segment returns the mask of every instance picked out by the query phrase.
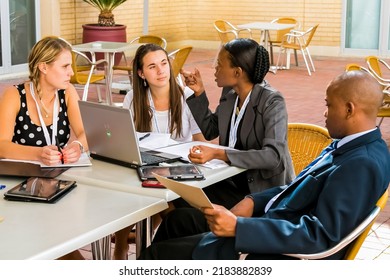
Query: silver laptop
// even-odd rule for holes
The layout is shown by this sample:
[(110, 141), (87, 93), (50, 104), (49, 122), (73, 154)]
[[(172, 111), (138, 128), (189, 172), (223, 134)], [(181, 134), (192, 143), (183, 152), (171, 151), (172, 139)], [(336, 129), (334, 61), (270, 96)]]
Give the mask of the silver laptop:
[(175, 161), (181, 158), (179, 155), (170, 154), (151, 150), (140, 149), (131, 111), (128, 109), (97, 103), (79, 100), (79, 106), (91, 157), (97, 159), (129, 167), (135, 168), (147, 165), (156, 165), (163, 162), (168, 162)]

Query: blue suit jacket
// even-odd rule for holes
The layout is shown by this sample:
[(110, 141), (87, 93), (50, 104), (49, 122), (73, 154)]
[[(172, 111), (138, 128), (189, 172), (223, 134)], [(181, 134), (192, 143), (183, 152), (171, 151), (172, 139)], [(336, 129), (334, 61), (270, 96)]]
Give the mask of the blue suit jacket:
[[(194, 251), (194, 259), (225, 259), (236, 258), (238, 253), (271, 254), (279, 255), (285, 253), (316, 253), (336, 244), (359, 224), (371, 211), (379, 198), (388, 187), (390, 179), (390, 155), (386, 143), (382, 140), (380, 130), (376, 130), (355, 139), (347, 143), (334, 151), (333, 155), (326, 159), (309, 173), (290, 185), (273, 204), (267, 213), (263, 213), (268, 200), (284, 189), (279, 187), (270, 189), (253, 195), (255, 204), (254, 217), (248, 218), (237, 217), (236, 238), (218, 238), (211, 233), (205, 236)], [(340, 259), (344, 256), (345, 250), (332, 256), (331, 259)]]

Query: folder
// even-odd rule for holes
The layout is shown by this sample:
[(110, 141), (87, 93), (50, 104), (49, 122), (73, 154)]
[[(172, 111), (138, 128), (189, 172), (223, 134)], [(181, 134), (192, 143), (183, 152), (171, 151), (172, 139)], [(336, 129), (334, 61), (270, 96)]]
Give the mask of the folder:
[(185, 200), (192, 206), (197, 209), (204, 208), (214, 208), (212, 204), (204, 192), (201, 188), (189, 185), (182, 182), (177, 181), (166, 178), (155, 173), (153, 173), (157, 180), (162, 184), (168, 189), (176, 193)]

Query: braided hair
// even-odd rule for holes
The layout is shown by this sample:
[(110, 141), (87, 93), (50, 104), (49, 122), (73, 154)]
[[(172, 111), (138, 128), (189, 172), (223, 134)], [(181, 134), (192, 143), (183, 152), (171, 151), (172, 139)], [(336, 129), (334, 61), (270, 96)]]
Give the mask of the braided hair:
[(228, 42), (222, 47), (227, 51), (229, 55), (232, 67), (240, 67), (247, 75), (251, 82), (255, 84), (263, 82), (264, 78), (268, 72), (270, 67), (269, 56), (268, 51), (262, 46), (252, 39), (244, 38), (239, 38)]
[(45, 63), (49, 64), (54, 62), (56, 60), (63, 50), (67, 50), (70, 52), (73, 50), (70, 44), (62, 38), (54, 36), (48, 36), (43, 38), (34, 45), (29, 54), (28, 59), (29, 75), (29, 79), (33, 84), (37, 91), (39, 97), (41, 99), (42, 93), (39, 81), (41, 74), (39, 67), (39, 63)]

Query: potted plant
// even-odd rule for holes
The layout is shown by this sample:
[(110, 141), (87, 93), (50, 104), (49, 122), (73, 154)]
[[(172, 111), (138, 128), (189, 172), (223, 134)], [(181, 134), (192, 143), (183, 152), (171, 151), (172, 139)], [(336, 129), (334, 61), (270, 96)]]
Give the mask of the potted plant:
[(83, 0), (83, 1), (100, 10), (100, 13), (98, 17), (98, 25), (101, 26), (115, 26), (114, 14), (112, 13), (114, 9), (123, 3), (127, 1), (128, 0)]
[[(126, 34), (126, 25), (116, 24), (114, 18), (113, 10), (128, 0), (82, 0), (85, 2), (98, 9), (100, 12), (98, 16), (98, 23), (88, 24), (83, 24), (83, 43), (91, 42), (96, 41), (104, 41), (125, 42), (127, 41)], [(120, 54), (115, 58), (116, 64), (120, 59)], [(99, 55), (96, 59), (100, 59)]]

